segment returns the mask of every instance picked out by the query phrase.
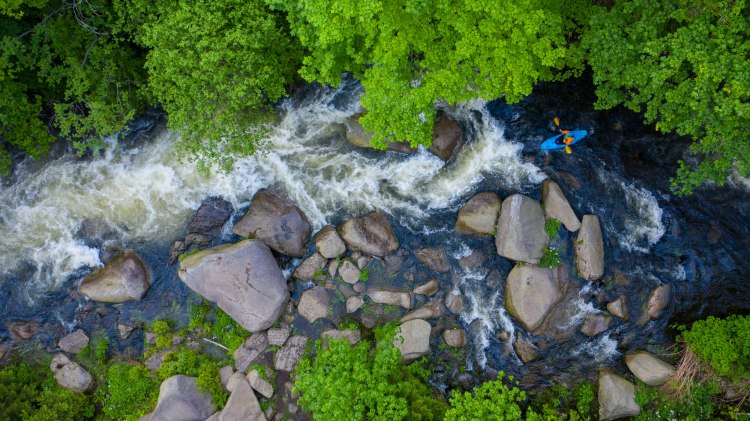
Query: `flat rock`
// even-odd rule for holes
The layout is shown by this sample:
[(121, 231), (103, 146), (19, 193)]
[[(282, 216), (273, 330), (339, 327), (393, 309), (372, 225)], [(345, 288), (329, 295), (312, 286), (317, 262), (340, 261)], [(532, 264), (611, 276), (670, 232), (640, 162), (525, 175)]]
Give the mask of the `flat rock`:
[(126, 251), (108, 262), (102, 267), (84, 278), (79, 288), (80, 292), (92, 300), (101, 302), (118, 303), (139, 300), (143, 297), (151, 285), (152, 277), (150, 269), (142, 259), (135, 253), (131, 251)]
[(69, 334), (64, 337), (59, 341), (58, 345), (62, 351), (71, 353), (76, 354), (80, 353), (89, 343), (89, 339), (85, 332), (81, 329), (77, 329), (77, 330)]
[(360, 279), (361, 272), (359, 268), (355, 264), (348, 260), (344, 260), (340, 265), (338, 271), (339, 274), (344, 281), (352, 285), (357, 283)]
[(332, 225), (326, 225), (317, 233), (313, 237), (313, 241), (319, 254), (328, 259), (333, 259), (343, 254), (346, 250), (346, 246), (343, 240), (341, 239), (336, 230)]
[(430, 352), (430, 344), (429, 344), (431, 329), (430, 323), (421, 319), (414, 319), (406, 322), (400, 325), (399, 332), (394, 339), (394, 346), (400, 350), (404, 360), (409, 361), (416, 359)]
[(291, 333), (291, 328), (272, 328), (267, 331), (267, 336), (269, 345), (274, 346), (282, 346), (285, 344)]
[(356, 345), (361, 339), (361, 334), (360, 330), (356, 329), (347, 329), (343, 330), (330, 330), (326, 331), (321, 334), (321, 338), (334, 339), (344, 339), (348, 341), (351, 345)]
[(346, 304), (346, 311), (350, 314), (355, 312), (361, 308), (364, 303), (364, 300), (360, 297), (356, 296), (352, 296), (347, 299)]
[(561, 297), (561, 293), (551, 269), (528, 265), (516, 265), (509, 274), (506, 281), (506, 310), (529, 331), (533, 331), (540, 326), (545, 316)]
[(307, 281), (312, 279), (319, 274), (322, 273), (327, 263), (327, 259), (320, 254), (316, 252), (304, 260), (292, 273), (292, 278), (302, 281)]
[(635, 386), (624, 378), (607, 370), (599, 370), (598, 389), (599, 415), (601, 420), (612, 420), (620, 418), (636, 416), (640, 413), (640, 407), (635, 401)]
[(415, 319), (429, 319), (441, 317), (445, 314), (446, 310), (441, 300), (434, 300), (427, 303), (421, 307), (407, 314), (400, 319), (400, 322), (404, 322)]
[(214, 412), (213, 405), (211, 401), (211, 394), (200, 392), (197, 387), (196, 378), (183, 375), (175, 375), (165, 380), (161, 383), (159, 395), (156, 407), (150, 416), (149, 421), (192, 421), (205, 420)]
[(522, 335), (518, 335), (515, 340), (513, 344), (514, 349), (516, 353), (523, 363), (527, 363), (537, 359), (538, 357), (538, 353), (535, 346), (533, 344), (529, 339)]
[(652, 387), (657, 387), (667, 382), (675, 372), (675, 368), (671, 365), (659, 359), (647, 352), (643, 351), (625, 355), (625, 361), (631, 372), (640, 380)]
[(440, 273), (444, 273), (450, 271), (450, 265), (447, 253), (443, 249), (437, 248), (425, 248), (417, 250), (414, 252), (418, 260), (433, 271)]
[(94, 383), (92, 376), (81, 366), (77, 363), (68, 359), (62, 352), (54, 355), (50, 365), (50, 369), (53, 373), (56, 381), (62, 387), (77, 393), (82, 393), (90, 389)]
[(329, 317), (328, 310), (331, 304), (331, 298), (330, 294), (326, 288), (318, 287), (314, 287), (314, 288), (304, 291), (301, 297), (297, 309), (299, 314), (311, 323), (312, 323), (321, 318), (325, 318)]
[(558, 220), (565, 226), (568, 231), (574, 232), (581, 228), (581, 223), (563, 193), (558, 184), (549, 179), (545, 179), (542, 185), (542, 201), (544, 208), (545, 215), (549, 218), (553, 218)]
[(398, 306), (409, 310), (413, 307), (413, 297), (410, 292), (396, 291), (391, 291), (374, 288), (367, 289), (367, 295), (374, 303)]
[(382, 213), (376, 211), (361, 217), (350, 219), (342, 224), (339, 228), (339, 234), (352, 251), (360, 251), (373, 256), (384, 257), (392, 253), (398, 249), (399, 244), (390, 224), (387, 219)]
[(451, 347), (456, 348), (462, 348), (466, 346), (467, 340), (466, 333), (464, 329), (459, 328), (455, 329), (448, 329), (444, 331), (442, 337), (446, 344)]
[(261, 241), (277, 252), (288, 256), (300, 258), (306, 255), (308, 242), (312, 228), (310, 222), (304, 214), (291, 199), (268, 190), (261, 190), (255, 194), (249, 209), (243, 218), (233, 226), (232, 230), (235, 234), (245, 237), (255, 238)]
[(599, 218), (595, 215), (584, 215), (580, 230), (575, 240), (575, 245), (576, 265), (578, 272), (583, 279), (591, 281), (601, 278), (604, 274), (604, 249), (603, 238)]
[(38, 328), (38, 323), (34, 321), (15, 321), (6, 323), (6, 328), (10, 334), (12, 339), (16, 341), (22, 340), (26, 340), (30, 339), (35, 336)]
[(250, 385), (246, 380), (241, 380), (234, 388), (226, 404), (219, 417), (219, 421), (258, 420), (267, 420), (254, 393)]
[(448, 161), (453, 156), (460, 150), (463, 144), (463, 133), (458, 123), (444, 112), (439, 112), (433, 126), (432, 139), (431, 145), (428, 149), (429, 151), (440, 158), (444, 161)]
[(438, 281), (433, 279), (424, 284), (420, 285), (413, 289), (413, 293), (422, 295), (431, 296), (435, 294), (439, 289), (440, 285)]
[(235, 321), (248, 331), (255, 332), (265, 330), (278, 320), (290, 298), (285, 279), (269, 248), (261, 240), (242, 240), (235, 244), (226, 244), (198, 252), (183, 259), (180, 263), (178, 274), (181, 280), (193, 290), (207, 299), (214, 302)]
[(610, 326), (612, 321), (612, 317), (608, 315), (604, 314), (588, 314), (585, 318), (583, 324), (581, 328), (581, 332), (587, 336), (592, 337), (597, 335), (607, 330)]
[(496, 246), (499, 255), (515, 261), (538, 264), (550, 239), (544, 229), (545, 223), (544, 215), (540, 203), (524, 195), (515, 194), (510, 196), (503, 201), (497, 227)]
[(462, 296), (459, 291), (454, 290), (447, 294), (446, 301), (446, 305), (448, 309), (451, 313), (456, 315), (460, 315), (463, 309), (464, 301)]
[(272, 384), (266, 380), (262, 378), (258, 370), (252, 370), (247, 374), (246, 379), (252, 389), (269, 399), (273, 396), (274, 390)]
[(292, 372), (305, 353), (305, 348), (307, 344), (308, 338), (300, 335), (296, 335), (291, 337), (281, 349), (277, 351), (275, 358), (275, 369), (283, 371)]
[(483, 192), (475, 195), (469, 199), (459, 211), (457, 216), (456, 229), (459, 233), (491, 236), (495, 234), (497, 226), (498, 219), (501, 209), (502, 202), (497, 194), (493, 192)]
[(615, 300), (607, 304), (606, 309), (613, 315), (626, 321), (629, 319), (629, 313), (627, 305), (627, 300), (626, 295), (622, 294)]
[(244, 373), (251, 364), (261, 355), (268, 350), (269, 346), (270, 346), (266, 332), (259, 332), (252, 335), (244, 341), (242, 345), (236, 349), (233, 355), (235, 362), (235, 367), (238, 372)]

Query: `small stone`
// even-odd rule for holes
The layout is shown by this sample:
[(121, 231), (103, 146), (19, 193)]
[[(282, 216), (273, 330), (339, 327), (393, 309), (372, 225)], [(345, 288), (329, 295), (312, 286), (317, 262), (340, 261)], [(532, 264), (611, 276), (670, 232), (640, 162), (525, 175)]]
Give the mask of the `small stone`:
[(612, 321), (612, 317), (608, 315), (604, 314), (588, 314), (585, 319), (581, 328), (581, 332), (587, 336), (592, 337), (597, 335), (607, 330), (610, 326)]
[(360, 270), (355, 264), (348, 260), (345, 260), (340, 266), (338, 270), (340, 275), (344, 281), (350, 284), (356, 284), (360, 279)]
[(305, 348), (308, 340), (305, 336), (298, 335), (296, 336), (292, 336), (287, 342), (284, 347), (277, 351), (275, 358), (275, 369), (288, 372), (293, 371), (297, 364), (302, 358), (305, 352)]
[(538, 358), (538, 354), (536, 349), (533, 344), (530, 340), (523, 336), (519, 335), (516, 339), (514, 343), (514, 349), (516, 353), (523, 363), (527, 363), (532, 361)]
[(58, 344), (62, 351), (71, 353), (76, 354), (80, 353), (89, 343), (89, 339), (85, 332), (81, 329), (77, 329), (77, 330), (67, 335), (60, 340)]
[(608, 303), (606, 307), (609, 312), (613, 315), (622, 319), (626, 321), (629, 319), (629, 312), (627, 306), (626, 299), (626, 295), (622, 294), (614, 301)]
[(446, 299), (446, 306), (450, 312), (456, 315), (460, 315), (463, 309), (464, 303), (463, 298), (459, 291), (454, 290), (449, 293)]
[(355, 312), (361, 308), (364, 303), (363, 299), (357, 296), (353, 296), (353, 297), (348, 298), (346, 302), (346, 310), (348, 314), (354, 313)]
[(61, 387), (65, 388), (77, 393), (81, 393), (90, 389), (93, 384), (93, 378), (86, 370), (77, 363), (68, 359), (64, 354), (59, 353), (54, 356), (50, 365), (50, 369), (54, 374), (54, 378)]
[(466, 333), (464, 329), (448, 329), (443, 332), (443, 338), (447, 345), (456, 348), (461, 348), (466, 346)]
[(244, 373), (251, 364), (262, 354), (268, 349), (269, 345), (268, 339), (265, 332), (256, 333), (247, 339), (245, 341), (241, 346), (236, 349), (233, 355), (235, 362), (235, 367), (239, 373), (240, 372)]
[(430, 319), (440, 317), (445, 314), (445, 307), (441, 300), (434, 300), (415, 310), (404, 316), (400, 320), (400, 322), (404, 322), (415, 319)]
[(245, 377), (242, 372), (238, 371), (236, 372), (235, 372), (228, 378), (226, 386), (226, 390), (231, 393), (239, 382), (245, 381)]
[(599, 415), (601, 420), (606, 421), (626, 417), (637, 416), (640, 412), (640, 407), (635, 401), (635, 386), (624, 378), (607, 370), (600, 370), (599, 375), (598, 397), (599, 405)]
[(360, 257), (356, 259), (357, 265), (360, 269), (364, 269), (369, 263), (372, 259), (370, 257), (366, 256), (360, 256)]
[(297, 309), (299, 314), (311, 323), (312, 323), (321, 318), (328, 318), (328, 309), (331, 303), (331, 298), (329, 293), (325, 288), (315, 287), (304, 292), (302, 295)]
[(144, 339), (146, 343), (150, 345), (154, 345), (156, 344), (157, 336), (155, 333), (151, 332), (146, 332), (144, 335)]
[(363, 293), (367, 290), (367, 286), (362, 282), (359, 282), (353, 285), (353, 290), (358, 293)]
[(361, 339), (361, 332), (357, 329), (348, 329), (344, 330), (330, 330), (326, 331), (321, 334), (321, 338), (336, 339), (345, 339), (352, 345), (356, 345)]
[(331, 279), (335, 279), (335, 278), (337, 274), (339, 262), (337, 259), (332, 259), (328, 265), (328, 269), (327, 270), (329, 275)]
[(324, 257), (328, 259), (333, 259), (343, 254), (346, 250), (345, 244), (332, 225), (326, 225), (317, 233), (313, 237), (313, 241), (319, 253)]
[(671, 365), (659, 359), (647, 352), (643, 351), (625, 355), (625, 362), (632, 373), (639, 379), (650, 386), (657, 387), (667, 382), (675, 372), (675, 368)]
[(257, 392), (269, 399), (273, 396), (274, 392), (272, 384), (266, 380), (262, 378), (257, 370), (252, 370), (247, 374), (246, 378), (251, 387)]
[(440, 286), (438, 281), (433, 279), (424, 284), (423, 284), (413, 289), (414, 293), (428, 296), (432, 296), (438, 291)]
[(267, 336), (269, 345), (274, 346), (283, 346), (286, 341), (289, 337), (291, 333), (291, 328), (272, 328), (267, 331)]
[(368, 289), (367, 295), (373, 302), (381, 304), (400, 306), (408, 310), (412, 308), (413, 302), (412, 294), (408, 292), (383, 290), (377, 289)]
[(321, 273), (322, 273), (328, 260), (319, 253), (314, 253), (304, 260), (292, 273), (292, 278), (302, 281), (307, 281), (313, 279)]
[(135, 326), (126, 324), (118, 324), (117, 329), (118, 327), (118, 334), (120, 339), (123, 340), (127, 339), (135, 328)]
[(429, 338), (430, 340), (431, 327), (430, 323), (421, 319), (414, 319), (406, 322), (400, 325), (399, 333), (395, 337), (393, 342), (394, 346), (400, 350), (404, 360), (411, 361), (429, 353), (430, 349)]

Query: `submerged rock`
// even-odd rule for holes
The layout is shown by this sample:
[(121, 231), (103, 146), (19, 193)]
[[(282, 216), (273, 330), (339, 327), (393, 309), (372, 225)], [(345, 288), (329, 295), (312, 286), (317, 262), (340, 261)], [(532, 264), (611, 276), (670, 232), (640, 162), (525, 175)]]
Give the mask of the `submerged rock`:
[(292, 200), (268, 190), (261, 190), (255, 194), (249, 209), (243, 218), (231, 228), (234, 233), (241, 236), (255, 238), (261, 241), (277, 252), (288, 256), (300, 258), (305, 256), (307, 251), (307, 244), (312, 228), (308, 219)]
[(493, 192), (483, 192), (472, 196), (459, 211), (457, 216), (456, 229), (459, 233), (472, 234), (488, 236), (495, 234), (497, 227), (497, 222), (501, 209), (502, 202), (497, 194)]
[(416, 250), (415, 254), (419, 261), (435, 272), (444, 273), (450, 271), (450, 265), (447, 254), (444, 249), (434, 248), (426, 248), (424, 249)]
[(627, 306), (627, 300), (626, 295), (622, 294), (615, 300), (607, 304), (607, 310), (613, 315), (622, 319), (626, 321), (629, 319), (629, 312)]
[[(365, 148), (373, 148), (370, 142), (374, 132), (365, 132), (363, 127), (359, 122), (360, 115), (355, 115), (347, 119), (345, 123), (346, 127), (346, 138), (348, 142), (355, 146)], [(411, 147), (408, 143), (386, 141), (386, 149), (392, 151), (403, 153), (416, 153), (416, 149)]]
[(498, 255), (517, 261), (538, 264), (548, 243), (549, 238), (544, 229), (545, 221), (542, 209), (538, 202), (524, 195), (516, 194), (510, 196), (503, 201), (497, 228), (496, 246)]
[(15, 321), (6, 323), (6, 328), (10, 334), (12, 339), (17, 341), (20, 340), (26, 340), (30, 339), (36, 335), (37, 329), (39, 324), (34, 321)]
[(346, 252), (346, 246), (345, 244), (338, 234), (335, 228), (331, 225), (326, 225), (317, 233), (312, 237), (319, 254), (328, 259), (336, 258)]
[(586, 280), (592, 281), (601, 278), (604, 274), (604, 249), (603, 238), (599, 218), (595, 215), (584, 215), (581, 227), (575, 241), (576, 267), (581, 277)]
[(101, 302), (118, 303), (129, 301), (140, 300), (145, 294), (151, 285), (152, 279), (151, 271), (144, 261), (135, 253), (131, 251), (126, 251), (108, 262), (101, 268), (84, 278), (80, 286), (80, 292), (92, 300)]
[(443, 339), (448, 346), (455, 348), (461, 348), (466, 346), (467, 339), (465, 330), (460, 328), (456, 329), (448, 329), (443, 332)]
[(149, 421), (182, 421), (205, 420), (214, 412), (211, 394), (199, 391), (197, 385), (195, 377), (190, 377), (183, 375), (175, 375), (164, 380), (161, 384), (157, 404), (155, 409), (147, 419)]
[(667, 382), (675, 372), (675, 368), (671, 365), (659, 359), (647, 352), (642, 351), (626, 355), (625, 360), (626, 364), (632, 373), (640, 380), (652, 387), (657, 387)]
[(518, 335), (515, 340), (513, 344), (514, 349), (516, 353), (523, 363), (527, 363), (537, 359), (538, 357), (538, 353), (535, 346), (533, 344), (529, 339), (522, 335)]
[(388, 220), (382, 213), (376, 211), (364, 216), (348, 220), (339, 227), (339, 234), (352, 251), (361, 251), (373, 256), (384, 257), (392, 253), (398, 249), (399, 243)]
[(463, 134), (460, 125), (444, 112), (439, 112), (437, 117), (433, 126), (432, 139), (431, 145), (428, 149), (429, 151), (440, 158), (444, 161), (448, 161), (452, 157), (460, 150), (463, 144)]
[(399, 349), (405, 361), (411, 361), (429, 353), (430, 349), (429, 340), (430, 340), (431, 326), (429, 322), (421, 319), (414, 319), (406, 322), (400, 325), (399, 332), (394, 339), (394, 346)]
[(516, 265), (509, 274), (506, 281), (506, 310), (514, 317), (529, 331), (533, 331), (538, 328), (549, 311), (561, 298), (561, 293), (551, 269), (528, 265)]
[(581, 223), (557, 183), (547, 178), (542, 185), (542, 201), (544, 208), (545, 215), (549, 218), (553, 218), (558, 220), (565, 226), (568, 231), (574, 232), (581, 228)]
[(279, 318), (289, 298), (289, 292), (283, 275), (267, 246), (259, 240), (244, 240), (234, 244), (226, 244), (202, 251), (187, 257), (180, 263), (178, 274), (181, 280), (197, 293), (214, 302), (234, 320), (250, 332), (256, 332), (267, 329)]
[(77, 330), (61, 338), (58, 344), (62, 351), (71, 353), (76, 354), (80, 353), (89, 343), (89, 339), (85, 332), (81, 329), (77, 329)]
[(187, 233), (208, 234), (216, 231), (220, 231), (226, 222), (231, 216), (234, 209), (231, 203), (219, 197), (209, 197), (203, 201), (198, 209), (192, 217), (187, 227)]
[(601, 370), (599, 373), (598, 396), (599, 404), (599, 416), (602, 421), (608, 420), (612, 420), (625, 417), (637, 416), (640, 412), (640, 407), (635, 401), (635, 386), (624, 378), (607, 370)]
[(54, 356), (50, 365), (50, 369), (53, 373), (56, 381), (62, 387), (78, 393), (82, 393), (90, 389), (93, 385), (93, 378), (85, 369), (76, 362), (70, 360), (63, 353), (59, 353)]
[(422, 295), (431, 296), (435, 294), (439, 289), (440, 286), (438, 281), (433, 279), (424, 284), (418, 286), (413, 289), (413, 293)]

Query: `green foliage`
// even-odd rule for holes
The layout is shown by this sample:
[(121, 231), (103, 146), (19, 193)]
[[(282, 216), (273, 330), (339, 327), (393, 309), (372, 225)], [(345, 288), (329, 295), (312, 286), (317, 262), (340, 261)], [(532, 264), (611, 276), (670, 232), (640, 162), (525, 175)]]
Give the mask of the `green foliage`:
[(330, 340), (325, 348), (318, 340), (315, 345), (315, 356), (306, 356), (296, 368), (297, 379), (295, 383), (295, 390), (300, 393), (299, 404), (317, 420), (362, 420), (366, 419), (389, 420), (413, 419), (418, 420), (440, 419), (445, 409), (445, 403), (434, 398), (431, 388), (425, 381), (425, 370), (416, 365), (406, 366), (402, 364), (400, 351), (391, 344), (396, 331), (392, 325), (376, 330), (376, 342), (375, 346), (365, 340), (352, 347), (346, 340)]
[(717, 375), (736, 380), (750, 378), (750, 316), (733, 315), (725, 319), (719, 319), (712, 316), (696, 322), (686, 331), (683, 327), (682, 337), (689, 348), (704, 362), (711, 366)]
[(164, 348), (168, 347), (172, 345), (173, 333), (174, 322), (170, 320), (159, 320), (153, 322), (150, 329), (152, 333), (156, 334), (156, 340), (155, 344), (157, 348)]
[[(309, 51), (299, 73), (307, 80), (338, 86), (343, 72), (351, 72), (366, 89), (361, 101), (368, 113), (359, 120), (366, 129), (376, 131), (371, 142), (375, 147), (385, 148), (385, 139), (407, 142), (412, 146), (431, 144), (436, 102), (453, 104), (478, 98), (492, 99), (504, 96), (508, 102), (516, 102), (531, 92), (534, 85), (541, 80), (560, 80), (583, 69), (576, 43), (576, 17), (583, 16), (590, 6), (586, 1), (533, 0), (521, 2), (504, 2), (502, 7), (472, 0), (453, 2), (362, 2), (323, 0), (300, 0), (295, 2), (268, 0), (271, 5), (287, 12), (292, 32)], [(558, 72), (567, 67), (571, 72)]]
[(196, 382), (199, 390), (210, 393), (212, 397), (214, 408), (218, 410), (224, 407), (228, 399), (228, 396), (222, 384), (220, 376), (220, 367), (218, 363), (210, 361), (201, 363)]
[(208, 170), (212, 164), (218, 164), (225, 169), (229, 169), (237, 155), (252, 154), (263, 137), (268, 133), (269, 111), (276, 101), (286, 95), (285, 86), (294, 80), (301, 48), (289, 35), (281, 15), (271, 12), (261, 0), (202, 0), (186, 2), (157, 1), (156, 12), (149, 16), (149, 2), (145, 0), (129, 0), (128, 8), (144, 11), (138, 17), (145, 19), (145, 23), (138, 33), (140, 42), (150, 49), (145, 65), (149, 75), (148, 83), (153, 96), (169, 113), (169, 126), (182, 133), (178, 151), (182, 156), (198, 163), (201, 169)]
[[(532, 421), (539, 420), (556, 420), (560, 418), (560, 414), (567, 414), (567, 419), (574, 421), (581, 421), (588, 420), (597, 418), (595, 402), (595, 395), (592, 385), (588, 383), (581, 383), (569, 389), (562, 385), (556, 384), (546, 389), (540, 396), (536, 396), (532, 402), (531, 407), (527, 412), (527, 419)], [(535, 412), (536, 409), (539, 413)]]
[(0, 371), (0, 394), (3, 403), (0, 407), (0, 418), (6, 420), (19, 419), (23, 413), (30, 413), (34, 409), (33, 400), (39, 391), (43, 377), (42, 371), (25, 364), (7, 366)]
[(366, 267), (360, 271), (360, 275), (359, 277), (360, 281), (365, 282), (367, 282), (369, 279), (369, 269)]
[[(522, 420), (524, 415), (518, 403), (526, 399), (525, 393), (514, 386), (509, 387), (502, 381), (504, 373), (500, 372), (497, 380), (487, 382), (470, 392), (462, 392), (454, 393), (450, 399), (451, 408), (446, 412), (444, 420), (451, 421), (489, 420), (493, 421), (514, 420)], [(513, 381), (512, 375), (508, 380)]]
[(544, 248), (544, 253), (539, 262), (539, 266), (544, 267), (551, 268), (555, 268), (560, 265), (561, 261), (561, 257), (558, 251), (554, 247)]
[(189, 325), (190, 329), (196, 329), (202, 326), (204, 334), (208, 336), (213, 340), (229, 348), (230, 353), (235, 351), (244, 341), (249, 336), (249, 332), (236, 323), (231, 317), (222, 310), (209, 302), (204, 300), (199, 304), (191, 308), (191, 315)]
[(642, 409), (636, 420), (652, 421), (663, 420), (715, 420), (722, 419), (715, 415), (717, 408), (714, 399), (722, 390), (714, 383), (693, 386), (684, 400), (673, 400), (662, 393), (657, 389), (638, 381), (635, 399)]
[(593, 70), (598, 99), (596, 106), (603, 110), (622, 104), (637, 112), (643, 112), (646, 122), (655, 124), (658, 130), (692, 137), (694, 141), (690, 149), (703, 160), (696, 167), (682, 162), (673, 183), (674, 192), (686, 195), (707, 179), (723, 184), (733, 167), (743, 176), (750, 174), (750, 136), (747, 131), (750, 120), (750, 55), (750, 7), (746, 1), (720, 2), (669, 0), (631, 0), (616, 2), (610, 10), (602, 8), (592, 15), (589, 30), (581, 42), (588, 51), (588, 62)]
[(202, 391), (211, 393), (213, 402), (216, 408), (223, 408), (229, 396), (224, 392), (219, 375), (220, 364), (207, 356), (195, 350), (185, 349), (180, 349), (166, 355), (161, 365), (157, 371), (157, 377), (160, 382), (175, 375), (181, 374), (197, 378), (198, 389)]
[(158, 396), (160, 383), (152, 377), (148, 369), (141, 365), (133, 365), (126, 363), (115, 363), (108, 368), (106, 385), (107, 389), (107, 397), (103, 404), (103, 413), (111, 419), (126, 420), (136, 420), (154, 408)]
[(559, 235), (559, 231), (561, 227), (561, 222), (558, 220), (553, 218), (545, 221), (544, 229), (551, 241), (557, 239)]

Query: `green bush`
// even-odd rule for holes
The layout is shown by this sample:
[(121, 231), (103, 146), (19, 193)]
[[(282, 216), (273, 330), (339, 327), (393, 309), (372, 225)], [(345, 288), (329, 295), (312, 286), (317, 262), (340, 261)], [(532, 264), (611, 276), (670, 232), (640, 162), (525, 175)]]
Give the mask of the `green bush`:
[[(492, 421), (523, 420), (523, 413), (519, 403), (526, 399), (525, 393), (516, 387), (509, 387), (502, 381), (504, 373), (500, 372), (497, 380), (487, 382), (470, 392), (455, 393), (450, 399), (451, 408), (445, 413), (444, 421), (459, 421), (482, 420)], [(514, 378), (509, 377), (510, 382)]]
[(689, 393), (683, 400), (675, 400), (668, 397), (655, 388), (639, 382), (636, 391), (636, 401), (641, 407), (641, 412), (635, 419), (639, 421), (680, 420), (709, 420), (720, 419), (714, 416), (717, 408), (713, 397), (722, 391), (716, 383), (699, 384), (691, 388)]
[(566, 414), (568, 419), (572, 421), (581, 421), (588, 420), (597, 418), (596, 413), (595, 396), (593, 386), (588, 383), (581, 383), (571, 388), (567, 388), (559, 384), (554, 384), (539, 395), (535, 396), (530, 408), (527, 412), (527, 420), (533, 421), (552, 420), (556, 420), (560, 418), (560, 414)]
[(212, 397), (212, 401), (216, 410), (222, 409), (228, 400), (228, 396), (222, 384), (219, 371), (220, 367), (218, 363), (214, 362), (205, 362), (200, 365), (196, 382), (199, 390), (210, 393)]
[(323, 347), (321, 341), (317, 341), (314, 348), (315, 356), (306, 356), (296, 368), (297, 379), (295, 383), (295, 391), (300, 394), (299, 405), (317, 420), (362, 420), (366, 419), (387, 420), (430, 420), (442, 418), (446, 406), (444, 402), (433, 397), (433, 391), (425, 380), (428, 373), (419, 363), (404, 365), (401, 360), (400, 351), (391, 344), (396, 331), (391, 325), (376, 330), (376, 342), (374, 346), (370, 341), (364, 340), (353, 346), (344, 340), (330, 340), (327, 347)]
[(229, 348), (230, 353), (234, 352), (244, 341), (249, 336), (249, 332), (236, 323), (231, 317), (219, 308), (204, 300), (199, 304), (192, 307), (189, 327), (192, 329), (202, 328), (204, 334), (208, 336), (213, 340)]
[(688, 331), (683, 328), (682, 337), (689, 348), (704, 362), (711, 366), (717, 375), (727, 377), (733, 380), (750, 377), (750, 316), (741, 316), (735, 315), (724, 319), (719, 319), (711, 316), (703, 320), (695, 322)]
[(555, 268), (560, 265), (561, 261), (561, 257), (558, 251), (554, 247), (544, 248), (544, 253), (541, 259), (540, 258), (539, 266), (544, 267), (551, 268)]
[(554, 240), (558, 238), (559, 234), (559, 230), (561, 227), (561, 223), (559, 220), (552, 218), (553, 219), (546, 220), (544, 228), (550, 239), (550, 240)]
[(103, 403), (103, 411), (106, 416), (112, 419), (123, 420), (136, 420), (141, 416), (154, 408), (159, 392), (160, 383), (152, 377), (148, 369), (144, 366), (125, 363), (113, 363), (107, 371), (106, 393), (107, 397)]
[(172, 376), (180, 374), (198, 378), (197, 382), (199, 391), (211, 393), (213, 403), (216, 408), (223, 408), (228, 398), (221, 384), (219, 373), (220, 364), (212, 360), (206, 355), (194, 350), (184, 349), (180, 349), (166, 355), (161, 365), (157, 371), (157, 378), (162, 381)]

